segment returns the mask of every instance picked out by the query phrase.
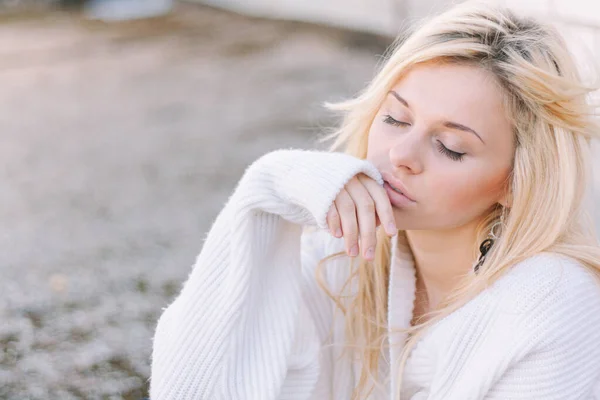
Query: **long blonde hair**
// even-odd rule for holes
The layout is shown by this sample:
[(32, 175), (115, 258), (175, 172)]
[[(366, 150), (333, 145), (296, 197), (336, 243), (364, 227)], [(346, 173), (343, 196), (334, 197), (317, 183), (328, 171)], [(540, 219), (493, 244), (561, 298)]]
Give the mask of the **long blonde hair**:
[[(321, 139), (333, 141), (330, 151), (343, 151), (359, 158), (366, 158), (369, 128), (386, 94), (410, 67), (426, 62), (437, 61), (478, 65), (494, 74), (503, 91), (506, 111), (512, 121), (516, 144), (513, 165), (509, 180), (512, 197), (511, 208), (492, 211), (478, 230), (478, 241), (473, 244), (475, 259), (478, 247), (502, 212), (503, 221), (501, 233), (478, 273), (466, 276), (458, 287), (431, 313), (404, 332), (410, 334), (402, 352), (400, 370), (390, 372), (398, 375), (399, 383), (396, 397), (400, 395), (403, 370), (411, 350), (426, 330), (441, 319), (459, 308), (482, 291), (515, 264), (540, 252), (553, 252), (571, 257), (593, 272), (600, 279), (600, 251), (590, 216), (585, 211), (583, 202), (590, 169), (589, 150), (591, 138), (598, 135), (598, 127), (588, 97), (592, 89), (582, 84), (573, 59), (560, 35), (555, 29), (530, 18), (524, 18), (507, 9), (477, 2), (465, 2), (420, 25), (412, 34), (398, 38), (390, 48), (376, 75), (367, 87), (354, 98), (337, 104), (326, 103), (327, 108), (343, 112), (344, 118), (338, 129)], [(321, 275), (320, 283), (345, 314), (346, 347), (357, 349), (362, 368), (352, 399), (366, 398), (378, 383), (378, 367), (387, 334), (387, 297), (390, 268), (390, 238), (379, 228), (375, 258), (371, 263), (359, 258), (349, 280), (357, 281), (357, 290), (348, 306), (343, 306), (341, 298), (327, 290)], [(320, 270), (326, 260), (343, 253), (338, 253), (319, 262)]]

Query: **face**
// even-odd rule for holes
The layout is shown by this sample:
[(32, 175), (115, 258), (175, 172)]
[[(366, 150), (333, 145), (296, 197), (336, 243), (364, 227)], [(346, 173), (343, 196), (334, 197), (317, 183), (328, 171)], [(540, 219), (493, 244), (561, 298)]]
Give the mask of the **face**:
[[(385, 187), (393, 207), (398, 229), (450, 229), (481, 221), (496, 203), (507, 205), (507, 181), (511, 168), (514, 149), (512, 127), (504, 111), (502, 91), (491, 73), (476, 66), (428, 63), (415, 66), (404, 75), (386, 96), (369, 130), (367, 159), (377, 167), (387, 182)], [(405, 195), (397, 194), (391, 187), (401, 190)]]

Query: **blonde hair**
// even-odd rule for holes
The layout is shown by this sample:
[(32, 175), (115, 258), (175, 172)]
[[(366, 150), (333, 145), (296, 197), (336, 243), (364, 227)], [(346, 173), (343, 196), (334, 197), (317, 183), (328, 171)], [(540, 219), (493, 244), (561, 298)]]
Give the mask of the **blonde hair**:
[[(324, 137), (322, 141), (333, 139), (330, 151), (341, 150), (359, 158), (366, 159), (369, 128), (386, 94), (411, 66), (432, 61), (473, 64), (489, 70), (496, 78), (504, 94), (506, 111), (512, 121), (516, 143), (512, 170), (509, 179), (512, 201), (510, 209), (500, 208), (493, 210), (480, 227), (477, 242), (473, 244), (475, 259), (479, 244), (487, 235), (493, 223), (503, 214), (501, 233), (478, 273), (465, 276), (461, 284), (431, 313), (404, 332), (409, 334), (401, 358), (401, 364), (397, 373), (400, 380), (396, 397), (400, 395), (403, 370), (411, 350), (426, 330), (441, 319), (459, 308), (504, 274), (512, 265), (541, 252), (553, 252), (571, 257), (593, 272), (600, 279), (600, 251), (590, 216), (586, 214), (583, 203), (590, 168), (589, 153), (590, 139), (598, 134), (597, 124), (587, 97), (593, 90), (582, 84), (572, 57), (557, 30), (531, 19), (518, 16), (510, 10), (477, 2), (465, 2), (426, 22), (405, 39), (399, 37), (391, 47), (373, 80), (356, 98), (335, 104), (325, 103), (328, 108), (345, 113), (339, 128)], [(357, 283), (356, 294), (345, 307), (341, 297), (333, 294), (325, 287), (321, 270), (317, 279), (343, 312), (346, 326), (346, 349), (357, 349), (362, 368), (352, 399), (366, 398), (378, 383), (378, 367), (387, 334), (387, 297), (390, 268), (390, 239), (382, 229), (378, 229), (376, 255), (371, 263), (357, 257), (357, 265), (347, 283), (353, 280)], [(337, 253), (319, 262), (319, 270), (327, 260), (345, 253)]]

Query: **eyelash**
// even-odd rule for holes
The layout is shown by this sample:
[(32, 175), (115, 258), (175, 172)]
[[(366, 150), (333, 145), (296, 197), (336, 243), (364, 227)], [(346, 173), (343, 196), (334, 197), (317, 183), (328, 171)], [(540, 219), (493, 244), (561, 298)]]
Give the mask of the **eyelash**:
[(408, 126), (411, 124), (401, 121), (399, 121), (395, 119), (389, 115), (385, 115), (386, 118), (385, 118), (384, 122), (391, 125), (396, 126)]
[[(464, 158), (465, 153), (460, 153), (450, 150), (444, 146), (442, 142), (438, 140), (437, 143), (437, 147), (439, 152), (444, 155), (455, 161), (463, 161), (463, 156)], [(386, 118), (384, 120), (385, 123), (395, 126), (409, 126), (410, 124), (402, 121), (398, 121), (389, 115), (385, 115)]]
[(465, 153), (460, 153), (452, 151), (448, 149), (443, 145), (441, 141), (438, 140), (437, 143), (438, 150), (443, 154), (455, 161), (463, 161), (463, 156), (464, 158)]

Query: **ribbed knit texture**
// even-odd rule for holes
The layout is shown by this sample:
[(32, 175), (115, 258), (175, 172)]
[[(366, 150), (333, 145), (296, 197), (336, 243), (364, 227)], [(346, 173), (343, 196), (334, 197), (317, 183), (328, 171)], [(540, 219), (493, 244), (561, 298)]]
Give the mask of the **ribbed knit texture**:
[[(336, 196), (350, 178), (362, 171), (382, 185), (381, 175), (371, 163), (344, 154), (289, 149), (274, 151), (258, 159), (247, 170), (213, 224), (182, 291), (160, 317), (154, 338), (150, 395), (152, 400), (319, 399), (348, 400), (361, 366), (347, 357), (340, 357), (344, 339), (343, 317), (315, 281), (315, 269), (320, 259), (344, 249), (343, 239), (333, 238), (326, 230), (326, 214)], [(402, 400), (537, 399), (600, 399), (600, 286), (582, 266), (565, 257), (542, 253), (513, 267), (505, 276), (473, 300), (432, 327), (410, 355), (404, 377)], [(392, 238), (392, 272), (390, 277), (389, 306), (390, 353), (382, 356), (381, 370), (385, 384), (371, 398), (393, 400), (396, 384), (396, 364), (406, 336), (393, 330), (410, 326), (415, 295), (415, 265), (404, 234)], [(349, 257), (338, 257), (325, 265), (325, 280), (335, 290), (340, 290), (349, 274)]]

